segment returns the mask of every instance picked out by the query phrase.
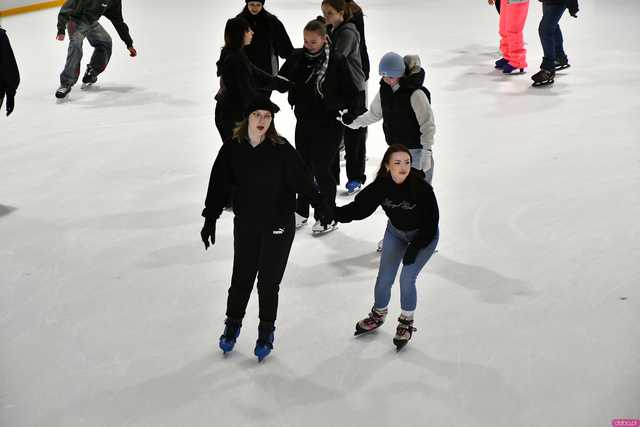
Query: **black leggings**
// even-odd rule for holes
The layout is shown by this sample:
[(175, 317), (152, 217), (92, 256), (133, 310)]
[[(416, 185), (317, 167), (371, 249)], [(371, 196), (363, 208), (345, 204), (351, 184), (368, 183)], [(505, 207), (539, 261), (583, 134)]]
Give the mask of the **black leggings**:
[(283, 277), (287, 263), (295, 232), (295, 220), (292, 214), (287, 224), (273, 227), (273, 230), (256, 229), (252, 224), (244, 224), (234, 218), (234, 255), (232, 279), (228, 294), (226, 316), (232, 318), (240, 320), (244, 318), (248, 302), (257, 276), (257, 284), (259, 300), (259, 319), (264, 322), (275, 322), (277, 315), (279, 287)]

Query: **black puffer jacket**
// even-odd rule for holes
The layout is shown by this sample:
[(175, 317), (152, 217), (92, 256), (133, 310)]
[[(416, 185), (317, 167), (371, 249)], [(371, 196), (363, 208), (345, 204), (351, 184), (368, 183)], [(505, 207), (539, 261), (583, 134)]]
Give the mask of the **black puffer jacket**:
[(4, 29), (0, 28), (0, 92), (3, 96), (5, 93), (9, 96), (13, 96), (15, 94), (20, 82), (20, 76), (16, 60), (8, 38)]
[(244, 48), (250, 61), (259, 68), (268, 73), (273, 75), (277, 74), (278, 68), (278, 57), (285, 59), (289, 57), (293, 50), (293, 46), (284, 26), (280, 20), (274, 15), (263, 9), (256, 15), (251, 14), (246, 6), (238, 16), (244, 18), (250, 25), (254, 33), (251, 44)]
[(78, 22), (82, 22), (88, 24), (92, 24), (104, 16), (111, 21), (123, 42), (129, 47), (133, 47), (133, 42), (127, 25), (123, 20), (121, 0), (66, 0), (59, 12), (57, 30), (59, 35), (64, 34), (68, 21), (72, 20)]

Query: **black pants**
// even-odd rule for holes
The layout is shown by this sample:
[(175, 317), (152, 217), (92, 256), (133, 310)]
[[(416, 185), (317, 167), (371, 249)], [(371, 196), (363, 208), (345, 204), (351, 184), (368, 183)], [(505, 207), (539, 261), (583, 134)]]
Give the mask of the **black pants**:
[[(364, 183), (366, 180), (365, 170), (366, 160), (366, 150), (367, 128), (351, 129), (345, 126), (344, 133), (345, 156), (346, 166), (346, 173), (349, 181), (354, 180)], [(363, 91), (359, 93), (357, 102), (364, 112), (366, 108), (366, 93)]]
[(287, 224), (275, 227), (271, 230), (258, 229), (254, 226), (234, 219), (234, 255), (232, 279), (228, 295), (226, 315), (231, 318), (243, 320), (256, 277), (259, 300), (259, 319), (264, 322), (275, 322), (277, 315), (279, 287), (283, 277), (287, 263), (295, 232), (295, 220), (292, 214)]
[[(335, 205), (336, 191), (336, 181), (334, 172), (340, 142), (343, 136), (343, 125), (332, 117), (326, 117), (320, 120), (298, 118), (295, 133), (295, 141), (296, 149), (316, 180), (320, 192), (331, 205)], [(298, 195), (296, 212), (303, 217), (309, 217), (309, 200), (302, 195)], [(313, 213), (317, 220), (317, 214)]]
[(232, 108), (222, 102), (218, 101), (215, 108), (215, 123), (223, 142), (230, 140), (233, 136), (233, 131), (237, 124), (243, 120), (243, 113), (235, 108)]

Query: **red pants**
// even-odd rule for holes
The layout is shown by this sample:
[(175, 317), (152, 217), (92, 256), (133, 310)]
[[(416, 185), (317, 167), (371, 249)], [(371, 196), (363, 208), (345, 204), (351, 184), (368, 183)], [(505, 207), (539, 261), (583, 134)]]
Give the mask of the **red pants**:
[(527, 16), (529, 7), (529, 0), (505, 0), (501, 2), (499, 34), (501, 35), (500, 48), (504, 58), (515, 68), (523, 68), (527, 67), (526, 58), (526, 50), (524, 46), (523, 31)]

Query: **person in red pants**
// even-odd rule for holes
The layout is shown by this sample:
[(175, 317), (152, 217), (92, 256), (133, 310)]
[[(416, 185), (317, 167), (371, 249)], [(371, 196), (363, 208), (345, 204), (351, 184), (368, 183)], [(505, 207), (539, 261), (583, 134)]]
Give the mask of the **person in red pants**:
[(526, 58), (526, 51), (524, 44), (523, 31), (527, 16), (529, 7), (529, 0), (504, 0), (501, 2), (499, 31), (501, 39), (499, 48), (504, 57), (495, 62), (495, 67), (502, 70), (503, 74), (511, 74), (516, 72), (523, 73), (527, 67)]

